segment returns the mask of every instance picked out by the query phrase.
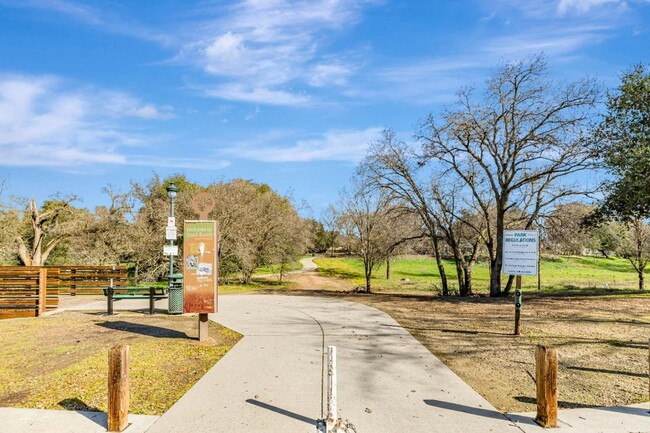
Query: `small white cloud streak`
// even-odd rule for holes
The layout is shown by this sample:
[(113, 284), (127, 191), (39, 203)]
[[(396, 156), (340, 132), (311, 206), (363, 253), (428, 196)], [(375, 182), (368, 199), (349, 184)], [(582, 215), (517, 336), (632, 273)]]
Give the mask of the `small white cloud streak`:
[(371, 127), (363, 130), (349, 131), (336, 130), (327, 132), (316, 138), (297, 140), (290, 146), (279, 145), (275, 143), (279, 137), (277, 135), (266, 142), (244, 142), (222, 150), (218, 153), (234, 158), (276, 163), (283, 162), (339, 161), (352, 162), (356, 163), (362, 160), (366, 154), (369, 144), (377, 139), (384, 128), (378, 127)]

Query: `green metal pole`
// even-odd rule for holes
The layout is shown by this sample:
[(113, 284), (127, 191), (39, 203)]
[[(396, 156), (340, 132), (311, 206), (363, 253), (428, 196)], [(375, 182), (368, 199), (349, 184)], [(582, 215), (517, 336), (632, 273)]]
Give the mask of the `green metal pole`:
[[(171, 296), (173, 268), (173, 255), (170, 255), (169, 264), (168, 287), (168, 292), (169, 300), (171, 303)], [(170, 215), (173, 219), (174, 215), (174, 198), (172, 197), (169, 199), (171, 200), (171, 204)], [(174, 246), (174, 240), (169, 239), (170, 246)]]

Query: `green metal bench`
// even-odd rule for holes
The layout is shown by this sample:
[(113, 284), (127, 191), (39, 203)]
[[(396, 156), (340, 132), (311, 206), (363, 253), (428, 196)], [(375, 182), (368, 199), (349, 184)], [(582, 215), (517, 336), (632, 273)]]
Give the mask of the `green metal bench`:
[[(168, 297), (166, 290), (166, 287), (118, 287), (113, 289), (113, 299), (117, 300), (120, 299), (150, 299), (150, 289), (154, 288), (154, 299), (164, 299)], [(103, 288), (103, 292), (104, 296), (108, 296), (108, 288)]]
[(168, 298), (165, 288), (159, 287), (110, 287), (106, 288), (103, 288), (103, 292), (107, 299), (107, 315), (113, 315), (113, 304), (114, 300), (127, 299), (149, 299), (149, 314), (154, 314), (155, 310), (155, 302), (156, 300)]

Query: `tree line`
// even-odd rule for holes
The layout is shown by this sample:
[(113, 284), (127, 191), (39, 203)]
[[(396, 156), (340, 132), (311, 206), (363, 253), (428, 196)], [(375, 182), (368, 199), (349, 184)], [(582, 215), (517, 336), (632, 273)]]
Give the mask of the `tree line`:
[(80, 201), (77, 196), (55, 196), (38, 206), (34, 199), (17, 198), (0, 204), (0, 261), (6, 265), (96, 265), (127, 264), (135, 281), (154, 281), (167, 277), (169, 259), (161, 254), (165, 239), (165, 228), (170, 210), (170, 201), (165, 188), (173, 182), (179, 191), (175, 201), (175, 211), (182, 254), (182, 221), (198, 218), (191, 206), (192, 197), (199, 192), (207, 192), (213, 195), (217, 205), (208, 218), (219, 221), (219, 251), (220, 275), (235, 276), (245, 283), (249, 282), (255, 269), (261, 266), (275, 265), (280, 275), (313, 244), (312, 222), (301, 217), (291, 198), (277, 193), (267, 185), (240, 179), (212, 183), (204, 187), (190, 181), (183, 175), (175, 175), (165, 179), (155, 176), (142, 183), (133, 182), (128, 192), (118, 192), (109, 187), (103, 188), (109, 204), (96, 207), (94, 211), (74, 206)]
[[(489, 291), (491, 296), (509, 295), (514, 277), (502, 278), (503, 231), (507, 229), (539, 229), (544, 243), (550, 250), (568, 251), (580, 238), (584, 247), (607, 254), (611, 251), (628, 258), (639, 274), (639, 287), (643, 289), (643, 274), (650, 255), (648, 220), (650, 213), (650, 74), (640, 65), (623, 74), (622, 85), (606, 93), (595, 79), (586, 78), (568, 82), (552, 80), (545, 55), (536, 55), (523, 60), (505, 63), (488, 79), (481, 90), (466, 86), (458, 91), (455, 102), (421, 121), (411, 142), (403, 142), (390, 128), (384, 131), (380, 140), (371, 144), (350, 185), (322, 220), (332, 242), (340, 234), (362, 258), (366, 272), (366, 291), (371, 291), (371, 273), (380, 263), (389, 262), (396, 245), (426, 238), (440, 276), (442, 295), (452, 293), (443, 256), (451, 256), (455, 267), (459, 294), (464, 296), (473, 293), (472, 270), (479, 257), (487, 257), (490, 273)], [(609, 178), (603, 183), (591, 179), (596, 171), (608, 170)], [(590, 197), (594, 203), (588, 206), (581, 203)]]

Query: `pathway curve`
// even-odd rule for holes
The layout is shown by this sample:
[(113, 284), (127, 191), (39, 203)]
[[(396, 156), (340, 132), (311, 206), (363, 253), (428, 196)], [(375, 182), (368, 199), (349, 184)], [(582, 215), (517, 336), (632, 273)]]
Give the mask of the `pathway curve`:
[(322, 416), (322, 348), (327, 345), (337, 345), (339, 404), (340, 415), (355, 424), (359, 433), (503, 432), (522, 432), (466, 384), (385, 313), (361, 304), (323, 298), (264, 295), (224, 296), (220, 298), (220, 312), (210, 318), (246, 336), (184, 396), (149, 429), (149, 433), (174, 432), (222, 432), (236, 433), (315, 432), (315, 421)]

